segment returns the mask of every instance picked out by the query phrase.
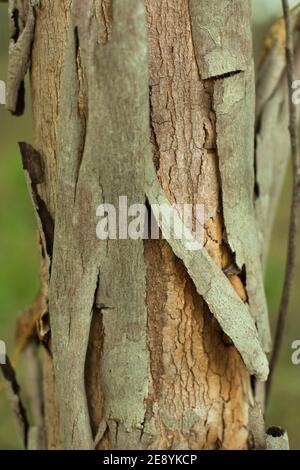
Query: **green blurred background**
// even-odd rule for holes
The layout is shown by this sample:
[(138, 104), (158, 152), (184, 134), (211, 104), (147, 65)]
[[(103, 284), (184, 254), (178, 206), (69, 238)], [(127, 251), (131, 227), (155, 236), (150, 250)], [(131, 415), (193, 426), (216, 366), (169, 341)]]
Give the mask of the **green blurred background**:
[[(16, 317), (24, 307), (30, 305), (38, 290), (38, 257), (36, 241), (36, 229), (34, 216), (22, 169), (18, 145), (18, 141), (33, 142), (31, 127), (30, 102), (26, 101), (28, 105), (25, 115), (21, 118), (14, 118), (6, 111), (4, 106), (0, 104), (0, 339), (6, 342), (8, 353), (12, 356), (14, 344), (14, 326)], [(20, 448), (9, 406), (4, 392), (0, 392), (0, 449), (11, 449)], [(0, 8), (0, 80), (6, 81), (7, 69), (8, 35), (7, 26), (7, 6), (1, 3)], [(22, 364), (18, 368), (18, 374), (22, 373)]]
[[(16, 317), (20, 311), (34, 300), (38, 290), (38, 256), (36, 242), (36, 229), (34, 217), (23, 174), (17, 142), (22, 141), (33, 142), (31, 123), (29, 95), (27, 97), (27, 110), (22, 118), (12, 118), (1, 104), (0, 109), (0, 338), (6, 342), (8, 353), (13, 354), (14, 338), (14, 328)], [(300, 317), (299, 313), (300, 297), (300, 258), (298, 253), (297, 262), (296, 279), (280, 362), (274, 378), (274, 385), (271, 403), (267, 412), (267, 424), (283, 426), (288, 429), (292, 449), (300, 449), (300, 365), (296, 366), (291, 363), (291, 343), (296, 339), (300, 339)], [(274, 328), (283, 279), (286, 251), (291, 179), (288, 173), (282, 196), (274, 229), (266, 278), (266, 286), (272, 326)], [(19, 445), (9, 407), (3, 391), (0, 395), (0, 449), (18, 449)], [(0, 80), (6, 81), (8, 40), (7, 23), (7, 6), (0, 4)], [(261, 37), (266, 19), (259, 17), (259, 34)], [(18, 374), (22, 376), (24, 365), (20, 364), (17, 370)], [(264, 0), (259, 0), (261, 6)]]

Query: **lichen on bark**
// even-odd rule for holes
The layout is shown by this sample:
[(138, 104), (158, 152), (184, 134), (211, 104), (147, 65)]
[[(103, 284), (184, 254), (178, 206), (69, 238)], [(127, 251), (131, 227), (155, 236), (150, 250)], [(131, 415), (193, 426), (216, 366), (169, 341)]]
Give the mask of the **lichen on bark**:
[[(266, 316), (252, 197), (254, 190), (254, 137), (247, 127), (254, 124), (254, 93), (252, 67), (249, 1), (235, 0), (235, 15), (226, 10), (227, 2), (198, 0), (110, 0), (66, 1), (42, 0), (34, 9), (35, 26), (31, 52), (31, 83), (36, 150), (43, 160), (43, 180), (38, 183), (38, 193), (54, 223), (54, 241), (49, 262), (50, 281), (49, 302), (52, 359), (49, 355), (44, 361), (46, 442), (48, 447), (82, 448), (247, 449), (249, 435), (248, 412), (253, 399), (249, 373), (266, 378), (267, 364), (260, 342), (268, 333), (267, 327), (260, 329), (261, 340), (249, 312), (248, 303), (258, 325), (265, 322)], [(195, 258), (165, 240), (113, 241), (101, 242), (96, 239), (96, 208), (102, 201), (117, 205), (119, 195), (127, 195), (129, 204), (151, 202), (151, 188), (172, 203), (205, 204), (205, 251)], [(233, 265), (239, 269), (236, 275), (227, 277), (226, 272)], [(230, 185), (232, 175), (239, 179), (239, 187)], [(154, 178), (147, 176), (151, 161)], [(224, 31), (223, 13), (229, 17)], [(245, 222), (247, 210), (252, 218)], [(214, 282), (214, 290), (205, 289)]]

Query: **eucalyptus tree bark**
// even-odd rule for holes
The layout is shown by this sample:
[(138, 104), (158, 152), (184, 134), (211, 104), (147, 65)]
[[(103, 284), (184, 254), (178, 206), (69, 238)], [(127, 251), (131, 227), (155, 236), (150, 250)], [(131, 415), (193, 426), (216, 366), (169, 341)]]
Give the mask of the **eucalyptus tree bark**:
[[(271, 349), (261, 261), (261, 247), (254, 204), (254, 146), (255, 94), (251, 38), (250, 2), (246, 0), (97, 0), (91, 1), (10, 1), (11, 34), (8, 106), (17, 115), (23, 108), (23, 77), (30, 62), (31, 86), (35, 144), (21, 144), (23, 162), (36, 211), (41, 241), (42, 277), (41, 301), (32, 314), (37, 323), (43, 351), (44, 440), (46, 448), (87, 449), (245, 449), (253, 446), (248, 414), (255, 401), (250, 379), (267, 380), (268, 365), (265, 353)], [(183, 244), (175, 240), (116, 240), (100, 241), (96, 239), (96, 207), (104, 202), (117, 206), (120, 195), (128, 196), (128, 204), (157, 202), (205, 204), (205, 249), (188, 253)]]

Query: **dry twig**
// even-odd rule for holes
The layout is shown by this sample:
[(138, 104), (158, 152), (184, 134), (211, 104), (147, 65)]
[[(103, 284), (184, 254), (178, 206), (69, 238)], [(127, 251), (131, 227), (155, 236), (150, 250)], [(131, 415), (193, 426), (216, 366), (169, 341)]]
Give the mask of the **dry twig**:
[(276, 329), (273, 351), (271, 359), (269, 379), (267, 383), (266, 398), (269, 399), (274, 371), (277, 363), (282, 342), (290, 299), (295, 264), (298, 221), (298, 212), (300, 200), (300, 164), (298, 148), (297, 109), (293, 101), (293, 83), (295, 79), (294, 52), (292, 18), (288, 0), (282, 0), (286, 32), (286, 54), (289, 102), (290, 121), (289, 124), (293, 170), (293, 182), (292, 201), (290, 219), (288, 247), (285, 276)]

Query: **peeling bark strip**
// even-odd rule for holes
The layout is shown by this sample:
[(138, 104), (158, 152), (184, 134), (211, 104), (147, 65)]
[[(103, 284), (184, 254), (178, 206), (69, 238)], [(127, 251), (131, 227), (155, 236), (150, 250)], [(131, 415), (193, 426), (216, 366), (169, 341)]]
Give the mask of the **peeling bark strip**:
[(43, 249), (47, 259), (48, 270), (50, 267), (50, 262), (52, 255), (54, 231), (54, 223), (46, 205), (40, 194), (41, 193), (40, 188), (44, 181), (44, 164), (43, 157), (29, 144), (21, 143), (19, 144), (22, 158), (23, 166), (28, 187), (35, 209), (39, 231), (43, 245)]
[[(184, 240), (178, 240), (171, 238), (169, 242), (176, 256), (182, 260), (196, 287), (197, 291), (204, 299), (223, 330), (232, 341), (241, 355), (250, 374), (254, 374), (259, 380), (266, 381), (268, 374), (268, 361), (261, 347), (256, 327), (247, 307), (241, 300), (233, 288), (228, 279), (217, 265), (211, 258), (204, 248), (198, 251), (191, 252), (186, 249)], [(172, 212), (172, 207), (164, 195), (157, 178), (152, 159), (148, 157), (146, 163), (146, 194), (151, 204), (168, 204)], [(174, 209), (173, 210), (173, 215), (177, 225), (182, 224)], [(184, 233), (187, 229), (182, 227), (178, 233)], [(161, 226), (163, 231), (163, 225), (169, 222), (164, 220)], [(156, 223), (161, 223), (158, 219)]]
[[(214, 79), (213, 105), (216, 118), (217, 148), (219, 159), (219, 169), (221, 180), (222, 202), (227, 242), (235, 256), (235, 262), (240, 270), (245, 270), (246, 278), (246, 286), (251, 313), (255, 319), (263, 349), (268, 353), (271, 348), (271, 340), (260, 258), (260, 247), (253, 202), (254, 192), (254, 72), (252, 53), (252, 37), (249, 19), (250, 13), (250, 2), (242, 0), (224, 1), (190, 0), (193, 35), (198, 66), (202, 77)], [(219, 16), (219, 8), (223, 9), (223, 15)], [(227, 74), (236, 76), (223, 77)]]
[(35, 13), (34, 8), (39, 4), (39, 0), (9, 0), (9, 21), (10, 33), (9, 56), (8, 68), (7, 89), (6, 103), (7, 109), (15, 115), (19, 115), (23, 114), (25, 105), (25, 95), (24, 80), (29, 66), (35, 25)]
[[(50, 313), (55, 374), (59, 397), (61, 426), (66, 449), (86, 449), (94, 447), (85, 390), (84, 373), (92, 309), (101, 310), (104, 334), (100, 366), (104, 405), (100, 427), (112, 434), (112, 447), (132, 448), (138, 440), (144, 419), (144, 400), (146, 396), (148, 370), (146, 340), (145, 276), (142, 241), (133, 242), (126, 240), (102, 242), (96, 239), (96, 209), (100, 203), (108, 202), (116, 205), (120, 195), (128, 195), (128, 204), (144, 202), (144, 173), (142, 156), (148, 140), (148, 92), (145, 13), (143, 1), (115, 0), (113, 14), (114, 18), (109, 42), (104, 46), (97, 46), (98, 24), (93, 14), (93, 2), (74, 2), (65, 59), (60, 112), (57, 191), (54, 246), (50, 286)], [(84, 97), (82, 109), (79, 105), (80, 95)], [(77, 69), (80, 62), (82, 73)]]
[(1, 370), (5, 381), (7, 393), (17, 425), (17, 429), (19, 433), (23, 447), (26, 449), (28, 440), (29, 423), (24, 405), (20, 396), (20, 387), (17, 381), (14, 369), (13, 368), (7, 355), (6, 357), (6, 364), (1, 365)]
[(214, 106), (216, 118), (217, 143), (222, 192), (223, 209), (227, 240), (232, 251), (235, 255), (235, 261), (240, 270), (245, 270), (246, 280), (246, 288), (250, 310), (257, 326), (261, 343), (265, 352), (269, 352), (271, 348), (271, 339), (266, 298), (264, 288), (262, 265), (260, 257), (261, 249), (254, 209), (254, 122), (254, 75), (251, 61), (247, 71), (234, 76), (217, 81), (215, 85), (214, 98)]
[[(149, 240), (145, 244), (147, 271), (148, 340), (149, 344), (151, 375), (149, 382), (148, 414), (150, 424), (160, 426), (161, 431), (153, 445), (162, 448), (216, 449), (245, 448), (247, 444), (249, 385), (249, 377), (240, 355), (234, 347), (225, 341), (219, 325), (198, 293), (183, 263), (174, 254), (167, 241), (158, 242)], [(202, 80), (195, 58), (195, 41), (192, 36), (189, 3), (185, 0), (148, 0), (147, 4), (150, 83), (151, 125), (151, 141), (153, 145), (155, 167), (163, 193), (170, 203), (183, 202), (195, 204), (203, 202), (205, 209), (205, 248), (220, 270), (228, 268), (235, 261), (223, 236), (224, 230), (220, 197), (220, 186), (213, 106), (213, 90), (214, 80)], [(235, 294), (229, 283), (230, 292)], [(242, 280), (237, 277), (243, 288)]]

